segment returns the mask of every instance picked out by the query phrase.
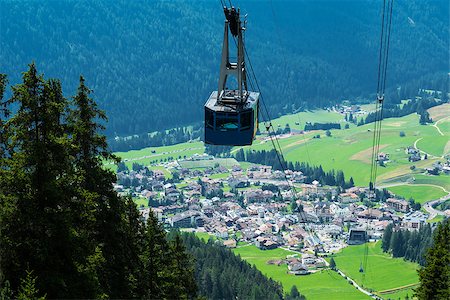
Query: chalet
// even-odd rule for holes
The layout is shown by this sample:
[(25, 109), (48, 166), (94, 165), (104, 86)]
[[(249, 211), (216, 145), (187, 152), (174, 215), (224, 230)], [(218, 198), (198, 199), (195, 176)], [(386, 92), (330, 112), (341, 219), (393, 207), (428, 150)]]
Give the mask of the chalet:
[(302, 264), (307, 265), (311, 265), (315, 263), (316, 259), (317, 258), (313, 255), (307, 254), (303, 254), (302, 257)]
[(218, 226), (220, 227), (216, 227), (214, 231), (215, 235), (220, 238), (224, 239), (228, 238), (228, 229), (224, 226)]
[(242, 171), (242, 167), (241, 169), (240, 165), (236, 165), (232, 166), (232, 172), (241, 172)]
[(369, 208), (361, 211), (357, 212), (357, 216), (358, 218), (367, 219), (379, 219), (384, 214), (378, 209)]
[(405, 215), (401, 223), (401, 227), (412, 230), (418, 230), (422, 225), (426, 224), (426, 221), (428, 217), (427, 215), (419, 211), (416, 211)]
[(288, 265), (288, 271), (290, 274), (299, 275), (305, 275), (309, 274), (308, 267), (300, 263), (294, 263)]
[(165, 179), (164, 172), (160, 170), (153, 170), (153, 176), (155, 180), (160, 181), (164, 181)]
[(409, 162), (413, 162), (420, 161), (421, 159), (420, 151), (411, 146), (410, 145), (407, 149), (407, 153), (409, 154), (408, 160)]
[(214, 209), (210, 206), (204, 206), (203, 208), (203, 212), (206, 216), (212, 218), (210, 217), (214, 217), (213, 216)]
[(271, 239), (267, 237), (260, 236), (256, 238), (255, 243), (256, 247), (257, 247), (262, 250), (267, 250), (274, 249), (278, 247), (278, 244)]
[(242, 178), (230, 177), (228, 180), (228, 185), (232, 188), (244, 188), (249, 186), (249, 183), (247, 179), (246, 178)]
[(331, 221), (333, 217), (333, 214), (331, 214), (330, 207), (330, 203), (328, 202), (316, 202), (314, 205), (314, 211), (318, 218), (321, 223), (327, 223)]
[(228, 240), (225, 240), (223, 243), (223, 245), (229, 248), (236, 248), (237, 245), (236, 240), (232, 239)]
[(270, 166), (255, 166), (253, 167), (248, 169), (247, 174), (249, 178), (258, 179), (267, 179), (271, 178), (272, 174), (272, 167)]
[(245, 240), (250, 241), (257, 237), (259, 234), (255, 232), (252, 228), (248, 228), (247, 226), (247, 228), (242, 230), (242, 236), (244, 239)]
[(345, 204), (350, 203), (358, 202), (359, 201), (359, 197), (357, 194), (349, 192), (345, 193), (343, 193), (339, 194), (339, 200), (340, 202)]
[(298, 222), (303, 223), (317, 223), (319, 222), (319, 218), (315, 214), (304, 212), (306, 211), (302, 211), (297, 213), (298, 221)]
[[(196, 226), (201, 226), (204, 224), (197, 224), (197, 220), (200, 215), (199, 211), (194, 211), (190, 210), (177, 214), (171, 218), (169, 220), (170, 225), (175, 228), (188, 228)], [(203, 220), (199, 222), (199, 223), (203, 223)]]
[(386, 201), (386, 205), (396, 211), (403, 212), (408, 212), (410, 208), (409, 205), (409, 203), (407, 201), (393, 198), (388, 198)]
[(380, 161), (385, 162), (389, 160), (389, 155), (388, 153), (380, 152), (378, 155), (378, 161)]
[(247, 203), (262, 202), (266, 202), (274, 198), (274, 193), (271, 191), (267, 190), (263, 191), (259, 190), (249, 190), (244, 193), (244, 198), (246, 202)]

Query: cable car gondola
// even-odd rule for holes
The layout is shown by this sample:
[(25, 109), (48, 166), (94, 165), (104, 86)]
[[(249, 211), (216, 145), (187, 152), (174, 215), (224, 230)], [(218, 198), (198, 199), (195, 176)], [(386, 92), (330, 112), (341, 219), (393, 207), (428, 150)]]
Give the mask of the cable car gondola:
[[(232, 7), (230, 8), (224, 7), (225, 19), (224, 34), (218, 91), (213, 91), (210, 96), (205, 105), (205, 143), (217, 145), (227, 145), (234, 146), (251, 145), (258, 128), (259, 92), (248, 91), (244, 55), (243, 31), (245, 30), (240, 19), (240, 11)], [(230, 62), (229, 51), (229, 41), (228, 32), (230, 31), (234, 39), (237, 37), (237, 62)], [(229, 89), (225, 86), (229, 75), (235, 76), (238, 86), (236, 89)]]

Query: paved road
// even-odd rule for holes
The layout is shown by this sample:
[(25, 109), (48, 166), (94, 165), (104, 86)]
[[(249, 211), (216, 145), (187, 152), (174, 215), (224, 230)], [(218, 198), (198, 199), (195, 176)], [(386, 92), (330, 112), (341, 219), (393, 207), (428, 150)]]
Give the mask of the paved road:
[(438, 215), (444, 215), (445, 217), (445, 213), (443, 211), (437, 210), (433, 208), (433, 205), (442, 203), (443, 202), (449, 199), (450, 199), (450, 194), (447, 194), (439, 199), (426, 202), (423, 206), (423, 207), (430, 215), (429, 219), (432, 219)]
[(353, 285), (354, 286), (361, 292), (365, 294), (374, 299), (383, 299), (375, 295), (361, 287), (352, 279), (346, 275), (346, 274), (339, 270), (337, 270), (337, 273), (343, 277), (344, 277), (344, 279), (351, 281)]
[(442, 121), (450, 117), (446, 117), (444, 118), (443, 118), (439, 120), (434, 124), (430, 126), (432, 126), (435, 127), (442, 137), (443, 136), (444, 136), (443, 132), (441, 130), (437, 125)]
[[(444, 188), (440, 186), (428, 184), (411, 184), (411, 187), (412, 186), (431, 186), (435, 187), (440, 188), (445, 192), (448, 194), (438, 199), (432, 200), (426, 202), (422, 205), (423, 207), (430, 215), (428, 219), (429, 220), (433, 219), (437, 215), (445, 215), (444, 211), (437, 210), (432, 207), (433, 205), (441, 203), (449, 199), (450, 199), (450, 192), (448, 191)], [(410, 184), (406, 183), (393, 183), (391, 184), (380, 185), (377, 187), (382, 188), (386, 188), (396, 186), (410, 185)]]

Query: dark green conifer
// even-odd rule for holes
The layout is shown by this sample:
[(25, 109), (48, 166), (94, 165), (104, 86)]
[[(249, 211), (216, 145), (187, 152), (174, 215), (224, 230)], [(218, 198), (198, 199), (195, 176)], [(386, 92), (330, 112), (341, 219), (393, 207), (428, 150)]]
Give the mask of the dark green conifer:
[(415, 291), (415, 296), (419, 299), (433, 300), (436, 299), (450, 299), (450, 223), (448, 220), (439, 224), (434, 234), (434, 243), (428, 250), (426, 256), (426, 262), (425, 267), (419, 270), (418, 271), (420, 283), (419, 287)]

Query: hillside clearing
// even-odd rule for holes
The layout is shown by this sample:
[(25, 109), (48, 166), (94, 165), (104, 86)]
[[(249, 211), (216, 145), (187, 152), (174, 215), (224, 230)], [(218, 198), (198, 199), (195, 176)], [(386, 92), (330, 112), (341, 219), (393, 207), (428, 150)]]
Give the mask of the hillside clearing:
[(297, 253), (281, 249), (267, 250), (260, 250), (255, 245), (233, 249), (234, 253), (250, 263), (255, 265), (257, 269), (267, 276), (282, 283), (285, 292), (289, 292), (292, 286), (296, 285), (300, 292), (305, 295), (307, 299), (316, 300), (329, 300), (332, 294), (334, 299), (371, 299), (357, 290), (342, 277), (333, 271), (327, 270), (320, 271), (306, 276), (296, 276), (287, 273), (287, 266), (284, 264), (279, 266), (267, 264), (267, 261), (274, 259), (284, 259), (288, 255), (292, 255)]

